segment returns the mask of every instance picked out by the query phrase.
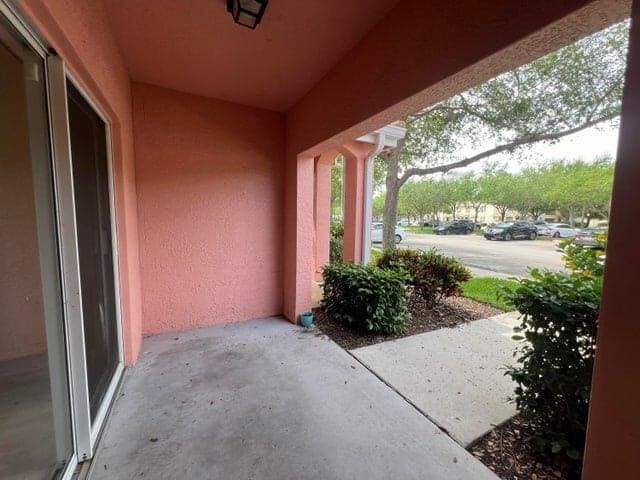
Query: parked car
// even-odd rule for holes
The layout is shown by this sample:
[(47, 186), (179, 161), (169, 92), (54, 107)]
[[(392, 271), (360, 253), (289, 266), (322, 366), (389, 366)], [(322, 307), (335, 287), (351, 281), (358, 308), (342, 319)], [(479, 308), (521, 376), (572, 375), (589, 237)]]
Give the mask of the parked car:
[(547, 222), (543, 221), (533, 221), (534, 225), (539, 235), (540, 234), (542, 233), (539, 233), (549, 225)]
[(545, 228), (538, 231), (539, 235), (551, 236), (555, 238), (574, 238), (579, 230), (570, 226), (570, 225), (562, 223), (549, 223)]
[(457, 220), (452, 222), (446, 223), (434, 229), (434, 233), (441, 235), (454, 234), (470, 234), (475, 230), (475, 225), (473, 221), (469, 220)]
[(442, 222), (436, 219), (431, 219), (433, 220), (428, 220), (424, 222), (423, 221), (423, 226), (426, 227), (437, 227), (441, 225), (442, 223)]
[(517, 221), (513, 222), (504, 222), (485, 228), (484, 237), (488, 240), (494, 240), (496, 239), (508, 241), (515, 239), (524, 239), (535, 240), (538, 235), (535, 225), (531, 222), (527, 221)]
[(574, 241), (575, 244), (590, 248), (598, 248), (602, 246), (598, 239), (598, 236), (607, 232), (607, 227), (594, 227), (590, 228), (583, 229), (576, 234)]
[[(372, 223), (371, 241), (375, 243), (381, 243), (383, 240), (383, 223)], [(395, 234), (396, 244), (401, 243), (406, 237), (404, 229), (400, 227), (395, 227)]]

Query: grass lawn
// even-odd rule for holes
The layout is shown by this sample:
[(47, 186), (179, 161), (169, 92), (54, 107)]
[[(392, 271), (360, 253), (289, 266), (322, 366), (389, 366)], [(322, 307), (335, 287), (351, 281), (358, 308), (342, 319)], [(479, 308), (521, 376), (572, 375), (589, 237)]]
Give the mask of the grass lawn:
[(505, 311), (514, 310), (513, 306), (509, 305), (504, 299), (500, 298), (499, 293), (504, 287), (514, 291), (519, 282), (513, 280), (491, 277), (475, 277), (461, 285), (462, 289), (462, 296), (469, 298), (476, 301), (488, 304)]

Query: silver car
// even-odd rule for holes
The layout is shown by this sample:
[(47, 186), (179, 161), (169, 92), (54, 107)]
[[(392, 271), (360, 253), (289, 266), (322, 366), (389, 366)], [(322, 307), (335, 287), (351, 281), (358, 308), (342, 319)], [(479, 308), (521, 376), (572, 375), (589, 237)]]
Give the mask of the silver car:
[(554, 238), (574, 238), (580, 230), (574, 228), (567, 224), (563, 223), (550, 223), (538, 230), (538, 234), (541, 235), (551, 236)]
[(574, 240), (574, 244), (579, 245), (590, 248), (598, 248), (603, 246), (598, 238), (599, 235), (606, 234), (608, 228), (604, 227), (596, 227), (594, 228), (587, 228), (579, 232), (576, 236)]
[[(374, 243), (381, 243), (383, 239), (383, 223), (372, 223), (371, 241)], [(400, 227), (396, 227), (395, 232), (395, 239), (397, 244), (401, 243), (406, 237), (404, 229)]]

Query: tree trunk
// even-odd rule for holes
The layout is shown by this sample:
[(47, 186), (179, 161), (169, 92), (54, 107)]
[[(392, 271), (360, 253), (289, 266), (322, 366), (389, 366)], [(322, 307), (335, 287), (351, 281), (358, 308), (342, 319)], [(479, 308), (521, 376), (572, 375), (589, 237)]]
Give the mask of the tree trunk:
[(385, 155), (387, 162), (387, 169), (385, 182), (386, 186), (386, 194), (383, 221), (383, 249), (395, 249), (395, 228), (397, 221), (397, 211), (399, 192), (401, 185), (398, 178), (399, 164), (398, 154), (402, 148), (397, 148)]
[(504, 222), (505, 220), (506, 214), (508, 210), (508, 208), (506, 207), (496, 206), (501, 216), (501, 222)]

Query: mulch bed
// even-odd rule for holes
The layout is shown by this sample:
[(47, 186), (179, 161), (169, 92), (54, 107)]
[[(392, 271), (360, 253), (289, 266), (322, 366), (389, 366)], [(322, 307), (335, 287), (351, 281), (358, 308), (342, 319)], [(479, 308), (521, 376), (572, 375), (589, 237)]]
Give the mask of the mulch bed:
[(577, 477), (571, 476), (569, 463), (543, 456), (536, 452), (526, 440), (532, 433), (532, 429), (521, 416), (516, 416), (504, 424), (495, 428), (476, 443), (469, 448), (470, 452), (503, 480), (570, 480)]
[(449, 328), (472, 321), (504, 313), (500, 310), (492, 307), (469, 299), (458, 297), (453, 297), (445, 299), (433, 309), (429, 309), (421, 298), (415, 295), (411, 295), (408, 304), (411, 316), (406, 325), (404, 332), (398, 334), (386, 335), (355, 331), (329, 319), (321, 308), (314, 309), (315, 323), (319, 329), (344, 349), (348, 350), (370, 345), (443, 328)]

